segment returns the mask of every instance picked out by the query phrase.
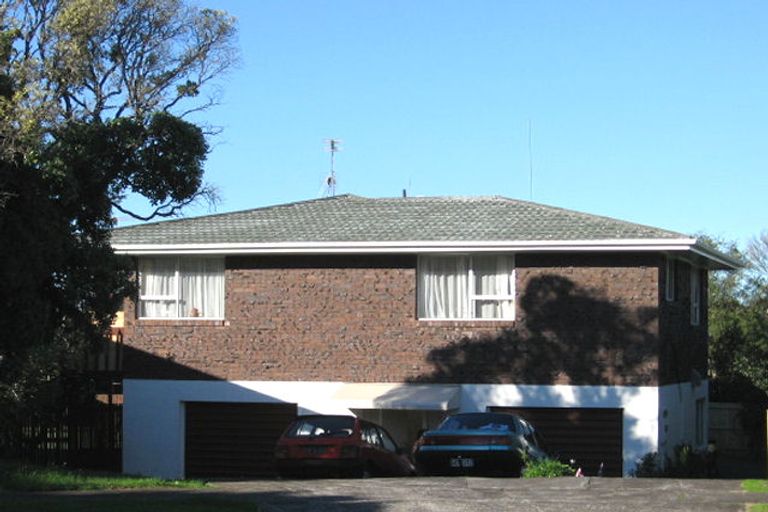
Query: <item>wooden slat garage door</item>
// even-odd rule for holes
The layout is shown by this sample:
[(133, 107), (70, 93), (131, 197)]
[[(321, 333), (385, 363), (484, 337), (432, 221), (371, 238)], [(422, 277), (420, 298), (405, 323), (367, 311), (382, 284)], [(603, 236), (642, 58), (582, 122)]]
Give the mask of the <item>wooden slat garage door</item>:
[(281, 433), (297, 415), (297, 404), (277, 403), (229, 403), (185, 402), (186, 420), (185, 473), (187, 477), (246, 477), (267, 476), (273, 474), (274, 470), (273, 452), (275, 444)]
[(622, 438), (623, 409), (585, 408), (537, 408), (489, 407), (493, 411), (514, 413), (527, 420), (544, 436), (549, 452), (553, 455), (558, 455), (561, 460), (566, 462), (574, 458), (577, 467), (581, 467), (585, 474), (589, 476), (597, 475), (600, 463), (604, 462), (604, 476), (622, 476), (623, 459), (622, 454), (623, 445)]

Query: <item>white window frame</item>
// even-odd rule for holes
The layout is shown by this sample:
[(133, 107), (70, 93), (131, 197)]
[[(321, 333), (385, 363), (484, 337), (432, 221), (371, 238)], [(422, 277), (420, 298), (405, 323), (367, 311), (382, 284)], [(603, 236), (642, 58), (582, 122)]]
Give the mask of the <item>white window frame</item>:
[[(423, 317), (419, 316), (419, 320), (430, 321), (476, 321), (483, 322), (514, 321), (516, 317), (516, 259), (514, 254), (503, 254), (489, 253), (476, 255), (466, 254), (458, 254), (420, 255), (419, 258), (440, 257), (446, 257), (465, 258), (468, 260), (467, 279), (467, 294), (469, 303), (468, 312), (471, 316), (466, 317), (446, 318)], [(474, 269), (474, 256), (482, 257), (489, 256), (502, 256), (510, 258), (512, 267), (511, 275), (512, 289), (510, 295), (496, 294), (479, 294), (476, 292), (477, 286)], [(511, 302), (511, 309), (512, 313), (511, 317), (493, 318), (483, 318), (475, 316), (477, 302), (483, 301), (507, 301)], [(420, 276), (416, 275), (420, 286), (421, 282)], [(417, 299), (420, 300), (421, 294), (419, 293)]]
[[(154, 295), (140, 294), (139, 299), (138, 310), (139, 314), (138, 318), (142, 320), (224, 320), (225, 316), (219, 317), (193, 316), (181, 316), (181, 291), (182, 283), (180, 267), (183, 256), (173, 257), (168, 259), (174, 259), (175, 265), (174, 277), (175, 291), (174, 295)], [(176, 316), (159, 317), (145, 316), (141, 316), (142, 306), (142, 301), (162, 301), (175, 302)], [(224, 258), (212, 257), (188, 257), (191, 259), (217, 259), (224, 260)], [(141, 266), (139, 264), (139, 280), (143, 279), (140, 270)], [(154, 257), (150, 256), (149, 259), (160, 259), (160, 257)], [(223, 303), (222, 309), (223, 311), (227, 303)], [(224, 301), (224, 294), (222, 294), (222, 301)]]
[(665, 298), (667, 302), (671, 302), (675, 301), (676, 281), (676, 260), (673, 258), (668, 256), (666, 259), (665, 282)]
[(701, 299), (702, 295), (701, 284), (701, 270), (693, 265), (690, 271), (690, 305), (691, 309), (690, 314), (691, 325), (696, 326), (700, 325), (701, 321)]

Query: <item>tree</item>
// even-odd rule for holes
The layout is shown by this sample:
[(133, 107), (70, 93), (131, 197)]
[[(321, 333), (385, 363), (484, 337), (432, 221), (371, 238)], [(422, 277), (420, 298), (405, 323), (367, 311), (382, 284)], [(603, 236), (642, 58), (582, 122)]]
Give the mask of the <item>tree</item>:
[(747, 247), (747, 253), (753, 273), (753, 277), (764, 285), (768, 285), (768, 230), (765, 230), (758, 236), (751, 239)]
[[(180, 118), (216, 104), (216, 93), (200, 98), (209, 83), (228, 69), (236, 59), (234, 19), (219, 11), (188, 7), (179, 0), (12, 0), (0, 6), (0, 63), (5, 63), (6, 96), (0, 103), (0, 148), (7, 154), (22, 154), (32, 159), (62, 125), (73, 122), (103, 124), (126, 118), (147, 129), (159, 113)], [(194, 194), (183, 196), (159, 193), (163, 186), (148, 193), (143, 180), (118, 180), (113, 183), (111, 204), (123, 213), (145, 220), (155, 217), (176, 215), (180, 208), (199, 198), (215, 198), (213, 187), (199, 185)], [(148, 214), (125, 210), (120, 203), (131, 191), (146, 196), (153, 208)]]
[[(236, 61), (234, 20), (223, 12), (191, 8), (179, 0), (6, 0), (0, 4), (0, 263), (0, 411), (0, 433), (12, 431), (10, 423), (24, 415), (45, 413), (44, 404), (59, 405), (61, 376), (82, 362), (85, 353), (105, 337), (112, 317), (126, 295), (132, 293), (131, 269), (113, 254), (109, 242), (113, 208), (140, 219), (173, 216), (192, 201), (213, 197), (213, 188), (203, 183), (203, 166), (208, 150), (206, 129), (186, 121), (184, 116), (216, 104), (216, 93), (204, 97), (212, 81)], [(144, 196), (150, 206), (149, 212), (130, 211), (122, 205), (129, 194)]]
[(745, 268), (737, 272), (711, 274), (709, 288), (710, 369), (714, 376), (723, 381), (745, 380), (768, 396), (768, 347), (768, 268), (765, 264), (768, 259), (768, 237), (765, 233), (760, 237), (752, 240), (743, 254), (737, 249), (735, 244), (713, 243), (732, 255), (746, 262)]

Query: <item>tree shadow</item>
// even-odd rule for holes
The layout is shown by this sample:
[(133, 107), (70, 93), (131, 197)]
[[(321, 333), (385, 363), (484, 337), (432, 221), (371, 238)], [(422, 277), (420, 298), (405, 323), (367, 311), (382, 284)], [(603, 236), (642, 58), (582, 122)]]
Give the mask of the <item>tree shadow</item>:
[(560, 384), (583, 385), (618, 385), (641, 386), (658, 384), (658, 317), (655, 308), (642, 307), (630, 309), (608, 299), (598, 290), (587, 288), (559, 275), (545, 274), (531, 279), (519, 301), (520, 319), (514, 327), (505, 328), (493, 334), (466, 335), (448, 345), (434, 349), (426, 356), (434, 371), (412, 378), (410, 382), (429, 383), (468, 383), (549, 385)]
[[(509, 409), (529, 419), (550, 442), (551, 454), (574, 460), (590, 475), (598, 474), (604, 461), (605, 476), (621, 476), (650, 446), (644, 440), (655, 438), (655, 427), (638, 418), (637, 411), (615, 413), (609, 423), (615, 425), (617, 420), (621, 430), (604, 430), (598, 436), (602, 440), (595, 442), (594, 428), (595, 412), (587, 422), (574, 411), (542, 423), (541, 416), (548, 410), (577, 407), (583, 413), (587, 408), (602, 409), (605, 413), (626, 408), (641, 394), (638, 386), (659, 386), (659, 358), (658, 311), (647, 304), (632, 306), (633, 300), (610, 300), (599, 290), (580, 285), (562, 275), (544, 274), (530, 279), (519, 299), (518, 320), (514, 326), (491, 332), (485, 328), (480, 335), (470, 332), (450, 344), (431, 350), (426, 359), (435, 369), (410, 380), (420, 383), (515, 384), (510, 389), (502, 389), (491, 386), (471, 386), (463, 391), (462, 410), (489, 408)], [(585, 441), (576, 448), (573, 443), (580, 435)], [(557, 384), (572, 387), (556, 388)], [(603, 453), (609, 444), (609, 453)]]
[(14, 493), (0, 498), (0, 504), (9, 506), (8, 510), (104, 510), (115, 508), (122, 510), (211, 510), (232, 511), (259, 510), (297, 510), (375, 512), (385, 509), (384, 504), (353, 494), (345, 495), (340, 493), (312, 494), (291, 489), (238, 492), (219, 490), (215, 488), (191, 491), (159, 490), (109, 491), (67, 493), (55, 496), (49, 494), (27, 493)]

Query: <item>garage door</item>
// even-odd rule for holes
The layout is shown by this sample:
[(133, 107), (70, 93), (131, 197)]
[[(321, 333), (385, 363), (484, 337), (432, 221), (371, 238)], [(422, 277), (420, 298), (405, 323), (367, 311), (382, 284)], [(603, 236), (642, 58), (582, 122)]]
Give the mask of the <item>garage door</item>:
[(276, 442), (281, 433), (297, 415), (297, 404), (230, 403), (186, 402), (185, 473), (186, 477), (251, 477), (272, 475), (274, 471), (273, 450)]
[(538, 408), (488, 407), (493, 411), (514, 413), (528, 420), (543, 436), (549, 452), (564, 461), (575, 460), (577, 467), (581, 467), (585, 474), (589, 476), (597, 475), (601, 462), (604, 466), (603, 476), (622, 476), (623, 459), (622, 454), (623, 447), (622, 438), (623, 409), (583, 408)]

